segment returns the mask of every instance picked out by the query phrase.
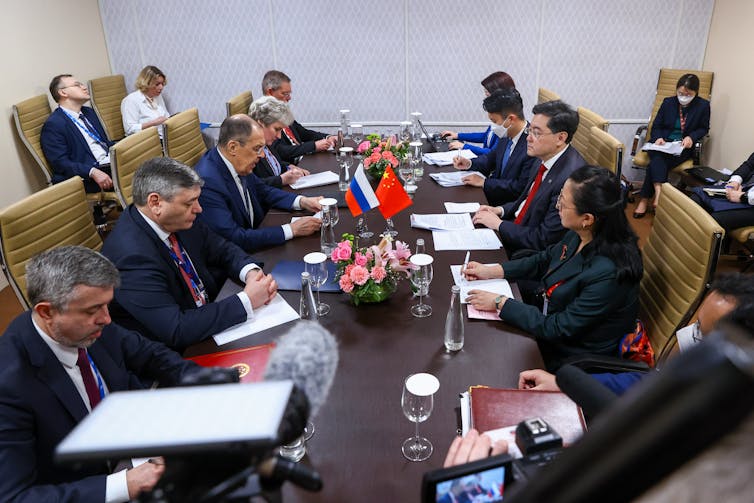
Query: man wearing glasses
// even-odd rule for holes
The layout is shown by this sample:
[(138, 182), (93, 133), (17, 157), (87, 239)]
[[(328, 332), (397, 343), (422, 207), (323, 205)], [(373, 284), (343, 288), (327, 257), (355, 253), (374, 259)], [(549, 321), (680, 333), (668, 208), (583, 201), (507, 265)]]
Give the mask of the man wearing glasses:
[(109, 147), (115, 143), (109, 139), (93, 108), (83, 106), (90, 98), (87, 86), (68, 73), (53, 77), (49, 87), (50, 93), (59, 106), (50, 116), (42, 127), (40, 142), (45, 156), (53, 171), (52, 182), (57, 183), (78, 175), (84, 180), (85, 192), (96, 192), (114, 189), (110, 173)]
[(267, 185), (252, 172), (258, 162), (264, 155), (265, 138), (262, 128), (246, 114), (238, 114), (225, 119), (221, 125), (217, 147), (208, 151), (196, 165), (196, 170), (205, 183), (198, 201), (204, 209), (199, 218), (217, 233), (249, 252), (265, 247), (283, 244), (294, 237), (310, 235), (318, 231), (321, 225), (321, 219), (309, 216), (301, 218), (290, 224), (271, 227), (259, 227), (270, 207), (287, 211), (300, 210), (315, 212), (320, 210), (319, 197), (305, 197)]
[(587, 164), (581, 155), (570, 144), (578, 125), (578, 114), (568, 105), (558, 100), (539, 104), (532, 108), (533, 115), (526, 139), (528, 155), (540, 159), (539, 169), (533, 169), (526, 190), (514, 201), (498, 207), (483, 205), (473, 218), (474, 223), (499, 231), (501, 239), (509, 255), (525, 255), (530, 250), (540, 251), (559, 240), (565, 232), (556, 206), (559, 194), (566, 180), (574, 170)]

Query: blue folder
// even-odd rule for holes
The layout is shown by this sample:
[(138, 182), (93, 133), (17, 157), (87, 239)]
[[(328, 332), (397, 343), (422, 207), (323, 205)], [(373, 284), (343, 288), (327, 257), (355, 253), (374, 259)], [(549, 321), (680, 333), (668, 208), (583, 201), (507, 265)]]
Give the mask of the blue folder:
[[(303, 261), (280, 260), (274, 267), (270, 273), (278, 284), (278, 289), (284, 291), (301, 291), (301, 274), (305, 269), (305, 265)], [(320, 288), (320, 292), (340, 292), (341, 290), (336, 279), (336, 265), (332, 262), (327, 260), (328, 274), (328, 279)], [(312, 290), (316, 290), (316, 287)]]

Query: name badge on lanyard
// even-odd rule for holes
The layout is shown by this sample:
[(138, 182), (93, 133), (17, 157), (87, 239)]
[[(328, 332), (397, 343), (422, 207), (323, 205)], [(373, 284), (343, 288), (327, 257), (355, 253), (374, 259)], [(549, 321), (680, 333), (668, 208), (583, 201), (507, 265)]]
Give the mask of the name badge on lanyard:
[(558, 287), (564, 283), (564, 281), (558, 281), (546, 290), (544, 293), (543, 310), (542, 308), (543, 315), (547, 316), (549, 307), (549, 300), (554, 292)]

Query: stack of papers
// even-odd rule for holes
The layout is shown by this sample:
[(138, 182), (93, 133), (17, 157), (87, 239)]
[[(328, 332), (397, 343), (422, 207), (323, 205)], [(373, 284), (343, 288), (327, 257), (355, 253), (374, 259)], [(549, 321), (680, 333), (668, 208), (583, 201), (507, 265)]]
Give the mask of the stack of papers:
[(430, 230), (449, 231), (467, 229), (475, 229), (469, 213), (462, 213), (460, 214), (411, 214), (410, 219), (412, 227)]
[(472, 173), (484, 178), (486, 177), (482, 173), (474, 171), (475, 172), (463, 171), (451, 171), (453, 172), (430, 173), (429, 176), (443, 187), (451, 187), (464, 185), (462, 179)]
[(308, 175), (300, 178), (294, 183), (290, 185), (291, 188), (296, 190), (306, 188), (327, 185), (339, 182), (339, 175), (331, 171), (322, 172)]
[[(450, 266), (454, 284), (460, 287), (461, 291), (461, 302), (466, 304), (465, 300), (470, 290), (484, 290), (508, 297), (513, 299), (513, 294), (509, 282), (505, 279), (473, 280), (467, 280), (461, 276), (461, 271), (462, 265), (452, 265)], [(492, 313), (492, 319), (499, 319), (496, 313)], [(493, 264), (484, 264), (487, 265), (495, 265)]]
[(290, 306), (280, 294), (277, 294), (269, 304), (255, 308), (253, 317), (244, 322), (229, 328), (224, 331), (213, 336), (214, 340), (217, 345), (222, 345), (282, 324), (291, 321), (296, 320), (300, 318), (299, 313)]
[(675, 142), (668, 142), (663, 145), (658, 145), (654, 143), (645, 143), (642, 148), (643, 151), (658, 151), (667, 153), (673, 155), (680, 155), (683, 150), (682, 141), (677, 141)]
[(471, 151), (464, 149), (462, 150), (456, 150), (443, 152), (425, 153), (422, 157), (423, 162), (430, 165), (443, 166), (453, 165), (453, 158), (460, 156), (471, 160), (478, 156)]
[(445, 202), (444, 205), (446, 209), (447, 213), (473, 213), (477, 212), (480, 208), (480, 204), (478, 202), (462, 203)]
[(462, 229), (464, 230), (441, 231), (433, 231), (434, 251), (457, 250), (493, 250), (502, 248), (502, 244), (496, 233), (490, 229)]

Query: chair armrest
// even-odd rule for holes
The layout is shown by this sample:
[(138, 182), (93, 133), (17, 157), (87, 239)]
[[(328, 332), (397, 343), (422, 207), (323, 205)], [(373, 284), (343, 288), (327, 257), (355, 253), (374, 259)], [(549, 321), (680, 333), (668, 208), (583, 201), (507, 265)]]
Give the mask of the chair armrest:
[(646, 132), (649, 126), (645, 124), (641, 126), (636, 130), (633, 141), (630, 155), (633, 157), (635, 156), (639, 146), (641, 139), (642, 133)]
[(649, 372), (651, 369), (645, 362), (630, 360), (618, 357), (600, 355), (586, 354), (584, 355), (575, 355), (564, 360), (564, 364), (569, 364), (579, 368), (589, 373), (599, 373), (606, 372), (610, 373), (633, 372)]

